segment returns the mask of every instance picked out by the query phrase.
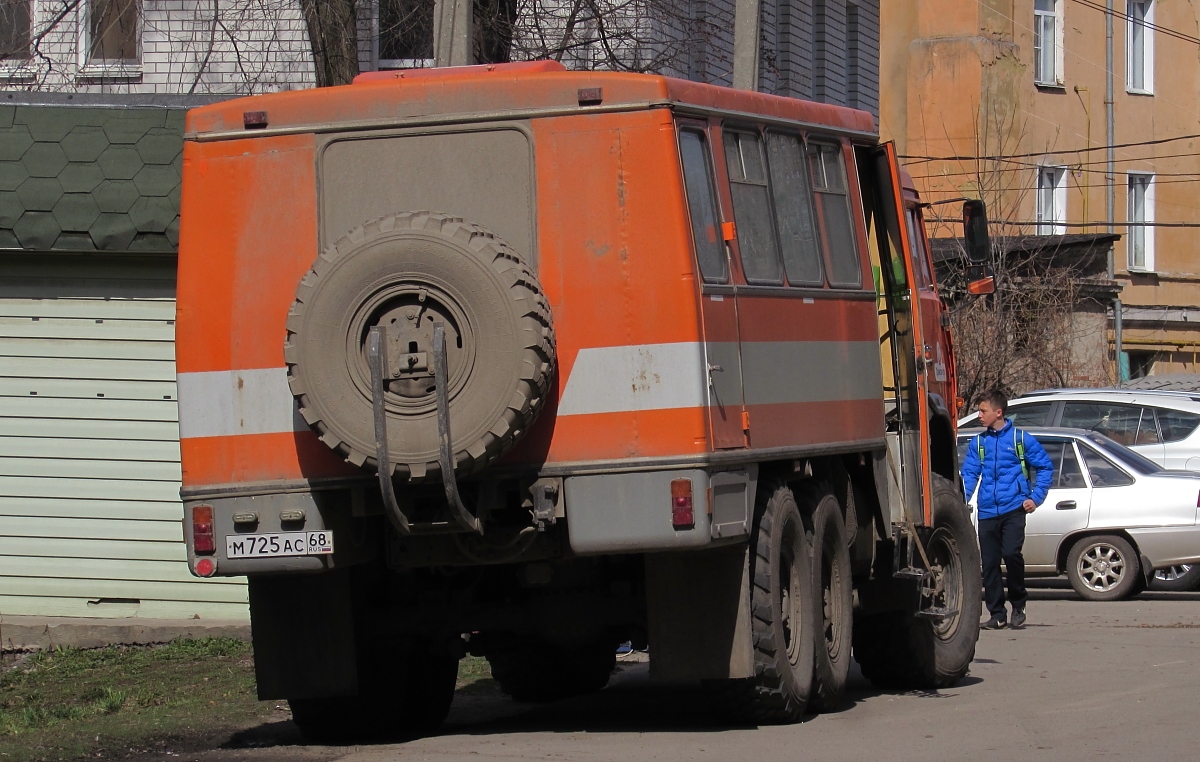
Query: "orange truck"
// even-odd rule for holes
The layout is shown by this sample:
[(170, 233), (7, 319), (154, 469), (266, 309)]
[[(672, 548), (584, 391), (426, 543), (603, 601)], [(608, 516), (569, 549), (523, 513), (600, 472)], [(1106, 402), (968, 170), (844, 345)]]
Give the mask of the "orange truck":
[[(177, 356), (186, 540), (195, 575), (247, 575), (259, 697), (289, 700), (297, 723), (313, 739), (427, 730), (446, 717), (462, 655), (485, 655), (501, 688), (519, 700), (546, 700), (604, 687), (619, 643), (651, 649), (650, 676), (710, 688), (731, 715), (758, 722), (789, 722), (840, 703), (852, 652), (867, 676), (881, 685), (950, 686), (965, 674), (974, 652), (980, 607), (979, 553), (958, 480), (954, 434), (955, 369), (946, 308), (937, 296), (919, 200), (869, 113), (651, 75), (568, 71), (550, 62), (363, 74), (350, 86), (258, 96), (197, 108), (187, 116), (179, 258)], [(963, 212), (973, 255), (986, 255), (986, 217), (974, 201)]]

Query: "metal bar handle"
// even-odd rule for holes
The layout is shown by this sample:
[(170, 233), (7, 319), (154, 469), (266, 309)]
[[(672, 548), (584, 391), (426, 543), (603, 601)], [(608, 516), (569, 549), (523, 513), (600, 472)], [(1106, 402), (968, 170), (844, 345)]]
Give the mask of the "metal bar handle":
[(450, 420), (448, 402), (448, 365), (444, 322), (435, 322), (433, 333), (433, 352), (438, 431), (440, 444), (439, 451), (439, 465), (445, 496), (452, 518), (462, 529), (482, 534), (483, 530), (481, 522), (467, 510), (460, 497), (455, 476), (453, 454), (451, 443)]
[(378, 477), (386, 513), (391, 523), (400, 534), (405, 535), (410, 534), (412, 530), (410, 524), (397, 503), (392, 479), (392, 465), (390, 460), (384, 403), (384, 377), (387, 371), (384, 350), (386, 343), (386, 327), (372, 326), (368, 336), (368, 358), (372, 381), (372, 401)]

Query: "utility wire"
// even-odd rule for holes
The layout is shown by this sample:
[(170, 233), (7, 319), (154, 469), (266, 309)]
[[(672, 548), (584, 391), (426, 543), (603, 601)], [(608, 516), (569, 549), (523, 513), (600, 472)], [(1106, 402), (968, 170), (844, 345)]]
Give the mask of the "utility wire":
[[(1149, 29), (1162, 33), (1166, 36), (1171, 37), (1187, 42), (1200, 45), (1200, 38), (1192, 36), (1182, 32), (1145, 21), (1136, 22)], [(1107, 7), (1090, 0), (1072, 0), (1078, 4), (1127, 21), (1133, 21), (1131, 16), (1114, 10), (1110, 11)]]
[[(1072, 227), (1103, 227), (1109, 224), (1107, 220), (1092, 222), (1081, 222), (1077, 223), (1065, 222), (1037, 221), (1004, 221), (1004, 225), (1021, 226)], [(1150, 227), (1173, 228), (1200, 228), (1200, 222), (1195, 223), (1175, 222), (1112, 222), (1113, 227)], [(1105, 233), (1098, 233), (1098, 235), (1108, 235)]]
[(917, 155), (900, 155), (899, 159), (922, 162), (935, 161), (968, 161), (1001, 160), (1024, 158), (1034, 158), (1055, 155), (1062, 155), (1104, 150), (1109, 148), (1118, 149), (1157, 145), (1184, 140), (1188, 140), (1200, 138), (1200, 134), (1190, 134), (1153, 140), (1107, 145), (1098, 145), (1075, 149), (1069, 149), (1000, 155), (986, 155), (982, 156), (968, 155), (937, 156)]

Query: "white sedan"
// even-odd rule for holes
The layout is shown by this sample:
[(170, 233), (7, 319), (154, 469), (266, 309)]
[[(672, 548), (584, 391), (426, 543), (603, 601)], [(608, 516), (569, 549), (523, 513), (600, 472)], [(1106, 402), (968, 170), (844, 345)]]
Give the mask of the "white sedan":
[[(1168, 470), (1099, 433), (1075, 429), (1026, 428), (1026, 432), (1039, 440), (1054, 463), (1054, 480), (1045, 502), (1027, 518), (1024, 554), (1028, 576), (1067, 575), (1074, 589), (1087, 600), (1118, 600), (1143, 591), (1153, 570), (1200, 563), (1200, 473)], [(977, 434), (978, 430), (958, 434), (960, 462)]]

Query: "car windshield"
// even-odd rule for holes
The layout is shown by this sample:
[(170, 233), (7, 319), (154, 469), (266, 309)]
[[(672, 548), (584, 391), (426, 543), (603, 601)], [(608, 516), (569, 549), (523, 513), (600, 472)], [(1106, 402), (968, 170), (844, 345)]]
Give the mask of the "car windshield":
[(1146, 475), (1160, 472), (1164, 469), (1158, 464), (1102, 434), (1092, 432), (1087, 435), (1088, 441), (1098, 447), (1106, 454), (1118, 460), (1141, 475)]

